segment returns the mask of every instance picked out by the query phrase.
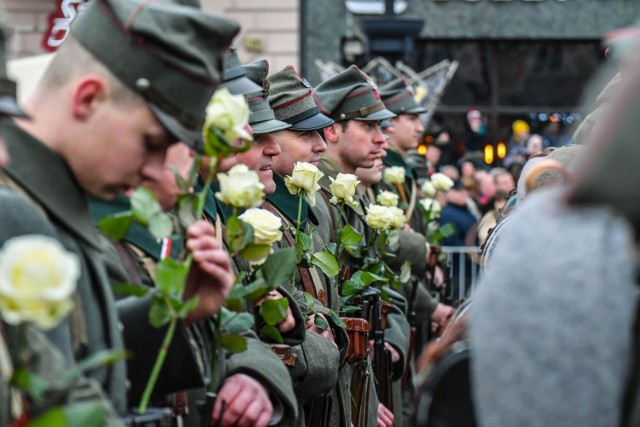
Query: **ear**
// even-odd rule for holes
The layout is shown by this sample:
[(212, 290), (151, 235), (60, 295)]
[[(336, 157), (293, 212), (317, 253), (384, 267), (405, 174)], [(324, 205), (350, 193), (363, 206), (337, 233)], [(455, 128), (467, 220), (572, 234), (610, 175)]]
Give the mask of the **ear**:
[(92, 115), (100, 103), (106, 99), (107, 95), (107, 88), (104, 80), (96, 76), (85, 76), (76, 82), (73, 94), (71, 110), (74, 117), (81, 120), (86, 120)]
[(339, 139), (340, 135), (342, 131), (341, 124), (336, 122), (329, 126), (323, 129), (326, 143), (337, 143)]

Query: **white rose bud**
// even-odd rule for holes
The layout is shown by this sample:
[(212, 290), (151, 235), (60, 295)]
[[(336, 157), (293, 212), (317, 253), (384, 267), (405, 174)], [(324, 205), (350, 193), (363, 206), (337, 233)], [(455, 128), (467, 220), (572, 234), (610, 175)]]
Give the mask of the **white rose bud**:
[(435, 196), (437, 191), (431, 181), (427, 180), (422, 185), (422, 192), (425, 197), (432, 198)]
[(420, 202), (425, 211), (430, 213), (432, 217), (433, 218), (438, 217), (442, 209), (440, 203), (437, 201), (431, 198), (425, 198), (420, 201)]
[(399, 196), (393, 192), (387, 191), (382, 191), (377, 195), (376, 200), (379, 205), (391, 207), (397, 206), (399, 201)]
[(7, 240), (0, 255), (0, 315), (7, 323), (15, 325), (31, 321), (43, 329), (50, 329), (57, 325), (73, 308), (73, 296), (80, 274), (80, 264), (76, 255), (67, 251), (57, 240), (46, 236), (36, 235), (27, 235)]
[(389, 229), (391, 225), (392, 219), (392, 214), (388, 207), (377, 205), (371, 204), (367, 209), (367, 215), (365, 216), (365, 220), (368, 226), (378, 231), (385, 231)]
[(388, 167), (384, 169), (383, 175), (384, 181), (390, 184), (403, 184), (405, 181), (405, 168), (398, 166)]
[(405, 224), (406, 218), (405, 214), (403, 210), (394, 206), (390, 206), (392, 207), (387, 207), (390, 213), (391, 219), (390, 223), (390, 227), (394, 229), (398, 229), (402, 228)]
[(259, 245), (266, 245), (270, 246), (281, 239), (283, 234), (281, 230), (282, 226), (282, 222), (280, 218), (265, 209), (252, 208), (245, 211), (242, 215), (238, 216), (239, 219), (251, 225), (254, 231), (254, 244)]
[(220, 185), (220, 192), (216, 192), (216, 197), (223, 202), (229, 205), (239, 208), (247, 208), (259, 206), (265, 197), (264, 186), (260, 181), (259, 176), (255, 171), (249, 170), (247, 166), (243, 164), (237, 164), (229, 170), (227, 174), (222, 173), (218, 174), (218, 178)]
[(292, 195), (296, 195), (300, 193), (300, 191), (304, 192), (305, 198), (311, 206), (315, 206), (315, 199), (317, 191), (320, 189), (318, 182), (324, 175), (315, 165), (304, 162), (297, 162), (294, 167), (291, 177), (287, 176), (285, 178), (285, 184), (287, 188)]
[(223, 134), (229, 143), (241, 138), (249, 141), (253, 139), (246, 129), (249, 118), (249, 107), (243, 95), (232, 95), (226, 87), (216, 90), (206, 109), (206, 116), (203, 131), (204, 141), (208, 140), (206, 133), (211, 126), (218, 128)]
[(355, 175), (339, 173), (334, 181), (334, 179), (330, 177), (331, 183), (329, 187), (333, 196), (330, 200), (331, 203), (336, 204), (342, 202), (347, 203), (353, 206), (357, 206), (358, 202), (353, 199), (357, 186), (360, 182)]
[(434, 173), (430, 178), (433, 185), (436, 190), (444, 192), (449, 191), (453, 187), (454, 183), (448, 176), (442, 173)]

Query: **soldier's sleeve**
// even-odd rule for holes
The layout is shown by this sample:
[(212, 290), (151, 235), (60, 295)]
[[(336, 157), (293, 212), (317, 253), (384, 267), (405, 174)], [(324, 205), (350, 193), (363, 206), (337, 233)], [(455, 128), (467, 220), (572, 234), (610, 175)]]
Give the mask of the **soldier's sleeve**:
[(418, 277), (424, 277), (426, 270), (426, 259), (427, 249), (425, 237), (419, 233), (400, 230), (398, 236), (398, 241), (394, 244), (390, 245), (389, 250), (393, 256), (387, 257), (385, 260), (389, 266), (395, 271), (400, 271), (401, 266), (408, 260), (411, 264), (411, 273)]
[(388, 325), (384, 332), (384, 337), (385, 341), (392, 345), (398, 352), (400, 356), (399, 362), (393, 365), (393, 374), (392, 378), (394, 381), (401, 377), (403, 373), (408, 350), (410, 335), (410, 326), (407, 320), (405, 312), (406, 305), (406, 301), (402, 295), (392, 289), (386, 288), (390, 298), (393, 303), (393, 310), (388, 314), (387, 319)]
[(225, 367), (226, 378), (241, 373), (246, 374), (259, 381), (266, 387), (274, 402), (274, 407), (280, 405), (283, 411), (281, 420), (277, 425), (293, 425), (298, 417), (298, 403), (287, 367), (273, 351), (256, 337), (246, 333), (247, 349), (241, 352), (230, 354), (226, 360)]
[(297, 358), (295, 366), (290, 368), (294, 388), (295, 392), (299, 399), (307, 400), (319, 397), (322, 394), (330, 391), (335, 387), (337, 382), (340, 359), (340, 353), (337, 347), (325, 338), (314, 332), (307, 332), (304, 342), (300, 345), (293, 348)]
[(306, 329), (306, 321), (300, 306), (296, 298), (282, 286), (277, 289), (289, 302), (289, 306), (292, 312), (296, 324), (293, 330), (286, 333), (282, 334), (284, 344), (292, 346), (300, 345), (305, 339)]

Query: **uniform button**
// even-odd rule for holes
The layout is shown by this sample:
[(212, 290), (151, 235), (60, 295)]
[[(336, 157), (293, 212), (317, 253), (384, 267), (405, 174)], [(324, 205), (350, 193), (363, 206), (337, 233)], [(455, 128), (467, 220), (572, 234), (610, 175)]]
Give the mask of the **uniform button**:
[(126, 390), (130, 390), (131, 388), (131, 382), (129, 380), (125, 380), (125, 386)]
[(123, 323), (119, 321), (117, 325), (119, 331), (122, 332), (123, 332), (125, 328), (124, 329), (124, 325)]
[(144, 78), (138, 78), (136, 82), (136, 88), (140, 90), (147, 90), (151, 85), (150, 81), (148, 79)]

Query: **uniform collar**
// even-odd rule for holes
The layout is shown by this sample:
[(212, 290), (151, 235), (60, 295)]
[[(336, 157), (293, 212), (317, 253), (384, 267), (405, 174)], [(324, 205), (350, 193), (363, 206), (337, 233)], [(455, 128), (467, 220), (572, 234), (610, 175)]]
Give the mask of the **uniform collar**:
[(88, 206), (85, 193), (76, 180), (70, 168), (62, 157), (13, 122), (7, 122), (3, 127), (4, 136), (11, 160), (9, 164), (5, 169), (6, 173), (30, 195), (46, 212), (51, 218), (87, 244), (97, 249), (103, 248), (99, 235), (93, 223)]
[[(298, 197), (291, 194), (286, 187), (283, 177), (274, 173), (273, 178), (276, 184), (276, 188), (275, 192), (267, 196), (267, 200), (283, 214), (286, 216), (289, 221), (293, 224), (297, 223), (299, 201)], [(317, 225), (318, 222), (305, 197), (302, 197), (301, 228), (302, 230), (306, 225), (307, 219), (309, 219), (313, 225)]]
[[(139, 248), (149, 256), (156, 260), (160, 260), (161, 256), (162, 244), (144, 227), (136, 223), (132, 224), (123, 240)], [(104, 201), (89, 197), (89, 205), (94, 222), (98, 224), (104, 217), (128, 211), (131, 209), (130, 199), (123, 193), (119, 193), (113, 201)], [(173, 240), (171, 247), (171, 256), (177, 258), (183, 248), (182, 242)]]

